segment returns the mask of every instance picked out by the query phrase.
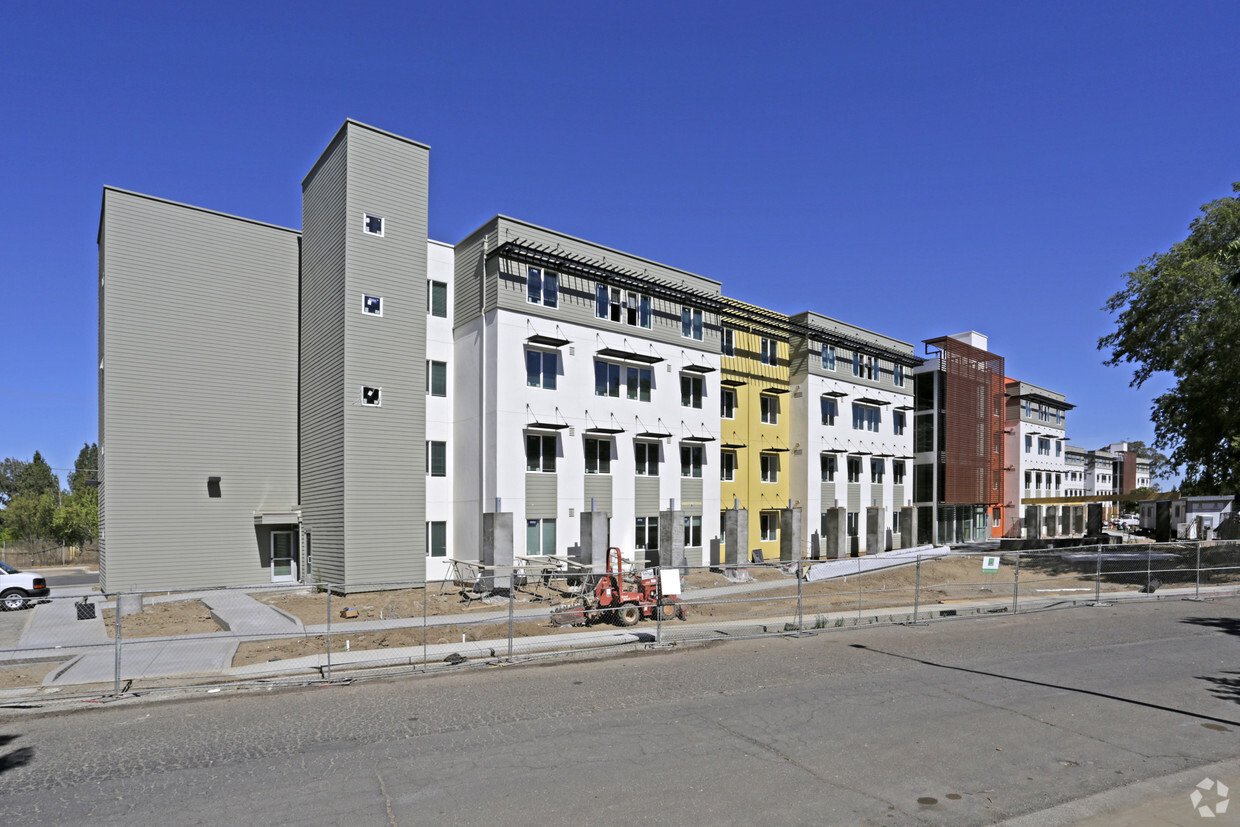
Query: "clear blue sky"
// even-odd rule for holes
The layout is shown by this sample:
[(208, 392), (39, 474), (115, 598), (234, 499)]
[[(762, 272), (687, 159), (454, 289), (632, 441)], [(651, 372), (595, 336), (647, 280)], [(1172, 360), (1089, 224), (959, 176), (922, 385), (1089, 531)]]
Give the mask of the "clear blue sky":
[(1240, 174), (1238, 2), (700, 3), (5, 3), (0, 11), (0, 304), (6, 352), (0, 370), (0, 456), (30, 457), (37, 448), (57, 467), (70, 467), (82, 443), (96, 440), (96, 235), (102, 186), (112, 185), (291, 227), (300, 227), (300, 181), (344, 118), (351, 117), (432, 145), (431, 236), (454, 243), (495, 213), (504, 213), (721, 280), (728, 295), (788, 312), (810, 309), (913, 342), (970, 329), (986, 332), (1010, 375), (1068, 394), (1070, 441), (1090, 449), (1121, 438), (1152, 439), (1148, 404), (1158, 388), (1131, 391), (1128, 370), (1103, 367), (1095, 342), (1112, 324), (1100, 306), (1141, 259), (1183, 238), (1200, 204), (1227, 195)]

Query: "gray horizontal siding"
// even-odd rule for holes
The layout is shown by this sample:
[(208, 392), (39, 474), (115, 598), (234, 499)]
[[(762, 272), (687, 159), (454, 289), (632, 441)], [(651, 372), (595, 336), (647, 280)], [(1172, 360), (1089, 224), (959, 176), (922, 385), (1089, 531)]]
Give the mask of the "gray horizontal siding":
[(689, 515), (700, 516), (702, 512), (703, 490), (703, 480), (699, 478), (681, 478), (681, 500), (677, 504), (680, 510)]
[[(105, 538), (101, 552), (101, 577), (104, 590), (251, 584), (270, 579), (253, 516), (256, 511), (287, 510), (297, 503), (297, 326), (298, 236), (293, 232), (121, 191), (105, 190), (100, 238), (101, 286), (100, 323), (100, 441), (102, 453), (101, 525)], [(208, 498), (207, 477), (221, 476), (221, 498)]]
[(902, 507), (905, 501), (905, 485), (892, 485), (893, 507), (898, 508)]
[[(349, 583), (422, 580), (425, 572), (425, 391), (428, 186), (429, 153), (426, 148), (350, 122), (348, 134), (348, 170), (346, 232), (344, 390), (350, 404), (345, 406), (345, 539), (346, 573)], [(375, 408), (356, 405), (363, 384), (382, 387), (382, 406)], [(384, 296), (384, 315), (377, 318), (360, 313), (362, 294)], [(384, 237), (370, 236), (361, 231), (365, 212), (384, 217)]]
[[(837, 483), (831, 482), (827, 483), (821, 483), (821, 508), (825, 510), (836, 506), (835, 500), (838, 495)], [(837, 474), (841, 472), (837, 468)]]
[(613, 486), (613, 478), (609, 475), (587, 474), (584, 480), (584, 498), (581, 508), (584, 512), (590, 510), (592, 497), (598, 501), (596, 510), (605, 512), (609, 515), (613, 514), (612, 496)]
[(635, 514), (640, 515), (655, 515), (661, 510), (659, 477), (636, 476), (634, 480)]
[(856, 512), (860, 511), (861, 503), (860, 483), (847, 483), (847, 510), (851, 512)]
[(558, 491), (558, 479), (555, 474), (547, 473), (526, 473), (525, 494), (526, 501), (525, 514), (525, 519), (534, 519), (553, 518), (557, 517)]

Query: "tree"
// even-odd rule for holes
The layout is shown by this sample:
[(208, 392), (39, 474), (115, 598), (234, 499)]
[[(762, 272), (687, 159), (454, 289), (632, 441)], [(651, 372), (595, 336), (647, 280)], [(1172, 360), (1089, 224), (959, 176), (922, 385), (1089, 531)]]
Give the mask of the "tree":
[(1149, 497), (1157, 493), (1157, 488), (1151, 487), (1141, 487), (1133, 489), (1125, 495), (1126, 499), (1121, 500), (1119, 504), (1122, 513), (1130, 513), (1138, 511), (1139, 508), (1138, 501)]
[[(1171, 389), (1154, 399), (1151, 410), (1157, 448), (1169, 451), (1171, 466), (1184, 469), (1184, 480), (1197, 491), (1234, 492), (1240, 484), (1240, 287), (1236, 264), (1240, 234), (1240, 196), (1231, 196), (1206, 204), (1190, 225), (1188, 237), (1163, 253), (1157, 253), (1126, 274), (1127, 285), (1109, 299), (1103, 309), (1117, 315), (1115, 330), (1099, 339), (1099, 349), (1110, 353), (1104, 364), (1116, 366), (1126, 363), (1133, 365), (1132, 387), (1139, 387), (1156, 375), (1169, 374), (1176, 379)], [(1235, 183), (1232, 191), (1240, 194), (1240, 183)]]
[(74, 470), (68, 474), (67, 481), (71, 492), (76, 495), (80, 492), (90, 487), (87, 483), (98, 479), (98, 446), (94, 443), (88, 443), (83, 446), (74, 464)]
[(24, 493), (13, 498), (4, 509), (6, 531), (13, 536), (30, 542), (52, 536), (54, 519), (57, 509), (57, 494), (53, 492), (44, 492), (40, 494)]
[(48, 464), (37, 450), (29, 463), (12, 458), (7, 458), (0, 465), (0, 504), (6, 504), (16, 497), (26, 494), (38, 495), (48, 492), (56, 493), (59, 489), (59, 482)]

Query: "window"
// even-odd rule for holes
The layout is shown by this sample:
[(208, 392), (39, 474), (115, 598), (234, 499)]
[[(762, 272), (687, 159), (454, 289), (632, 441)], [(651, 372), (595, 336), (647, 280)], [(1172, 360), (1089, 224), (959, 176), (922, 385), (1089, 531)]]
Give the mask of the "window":
[(892, 465), (892, 476), (894, 485), (903, 485), (905, 481), (905, 462), (902, 460), (893, 460)]
[(428, 311), (431, 316), (443, 318), (447, 318), (447, 287), (446, 283), (428, 280), (427, 286), (428, 294), (427, 301)]
[(904, 366), (897, 363), (893, 363), (893, 380), (896, 387), (904, 387), (905, 381)]
[(426, 446), (426, 473), (433, 477), (446, 477), (446, 442), (440, 441), (427, 441)]
[(684, 306), (682, 309), (682, 337), (694, 339), (699, 341), (703, 339), (703, 315), (701, 310)]
[(775, 453), (761, 453), (760, 458), (761, 480), (764, 483), (777, 483), (779, 474), (779, 455)]
[(384, 224), (384, 218), (369, 214), (364, 214), (363, 219), (363, 232), (367, 234), (383, 237), (385, 229)]
[(723, 356), (735, 356), (734, 331), (729, 328), (725, 327), (721, 329), (721, 351)]
[(1041, 456), (1050, 456), (1050, 439), (1039, 438), (1038, 443), (1038, 454)]
[(721, 389), (721, 418), (727, 419), (731, 419), (735, 418), (736, 395), (732, 389)]
[(552, 351), (526, 350), (527, 387), (537, 387), (545, 389), (556, 389), (558, 354)]
[(558, 274), (535, 267), (529, 267), (527, 274), (527, 302), (554, 308), (558, 306)]
[(684, 518), (684, 546), (687, 548), (699, 548), (702, 544), (702, 517), (686, 515)]
[(853, 429), (879, 432), (881, 421), (881, 412), (879, 408), (854, 403), (852, 407)]
[(760, 398), (760, 419), (762, 423), (767, 424), (774, 425), (778, 423), (779, 406), (779, 401), (778, 397), (769, 395), (762, 395)]
[(650, 442), (634, 442), (635, 454), (635, 474), (641, 476), (658, 476), (659, 456), (660, 447), (658, 443)]
[(1056, 410), (1056, 424), (1061, 425), (1063, 424), (1063, 420), (1064, 414), (1063, 410)]
[(770, 338), (762, 337), (760, 340), (760, 360), (762, 364), (773, 366), (777, 364), (778, 345), (776, 340)]
[(838, 413), (837, 403), (835, 399), (831, 398), (823, 397), (820, 404), (822, 424), (826, 426), (834, 426), (836, 417)]
[(779, 516), (778, 512), (761, 512), (760, 517), (760, 539), (764, 542), (773, 542), (778, 540), (778, 536)]
[(599, 282), (596, 286), (596, 317), (613, 321), (620, 322), (622, 318), (621, 295), (619, 288), (611, 288)]
[(821, 348), (821, 364), (823, 369), (834, 371), (836, 366), (836, 351), (834, 345), (823, 344)]
[(1055, 446), (1055, 453), (1056, 457), (1060, 457), (1062, 454), (1062, 442), (1057, 440), (1056, 439)]
[(897, 509), (893, 511), (892, 520), (892, 530), (894, 535), (899, 535), (901, 531), (901, 514), (897, 507)]
[(549, 472), (554, 473), (556, 469), (556, 437), (551, 435), (526, 434), (527, 471), (536, 472)]
[(821, 482), (834, 482), (836, 470), (836, 456), (824, 454), (820, 456)]
[(1032, 435), (1025, 435), (1025, 453), (1032, 453)]
[(905, 433), (906, 421), (906, 416), (904, 412), (900, 411), (893, 412), (893, 429), (895, 435), (902, 435)]
[(699, 445), (681, 444), (681, 476), (688, 478), (701, 478), (703, 462), (703, 447)]
[(854, 352), (853, 357), (853, 375), (861, 378), (874, 379), (876, 360), (871, 356), (864, 356), (858, 352)]
[(849, 483), (856, 483), (860, 482), (861, 472), (861, 461), (860, 457), (850, 456), (847, 459), (847, 479)]
[(1025, 405), (1025, 416), (1030, 419), (1032, 415), (1032, 403), (1026, 398)]
[(721, 470), (720, 479), (723, 481), (734, 481), (737, 457), (735, 451), (725, 450), (721, 452)]
[(526, 553), (530, 556), (547, 556), (554, 555), (556, 551), (556, 519), (527, 519), (527, 540)]
[(620, 397), (621, 366), (615, 364), (599, 361), (595, 361), (595, 395), (601, 396)]
[(630, 325), (648, 329), (651, 328), (651, 305), (649, 296), (631, 291), (626, 293), (625, 310), (625, 321)]
[(885, 466), (885, 461), (880, 458), (872, 458), (870, 463), (871, 467), (871, 483), (881, 485), (883, 481)]
[(447, 378), (445, 362), (427, 360), (427, 394), (434, 397), (446, 397), (446, 384)]
[(636, 549), (655, 550), (659, 549), (659, 517), (636, 517), (635, 544)]
[(694, 376), (681, 374), (681, 406), (701, 409), (704, 383), (702, 376)]
[(432, 557), (446, 557), (446, 521), (428, 521), (427, 524), (427, 556)]
[(376, 296), (364, 295), (362, 309), (364, 314), (379, 316), (383, 316), (382, 297)]
[(584, 442), (585, 452), (585, 474), (610, 474), (611, 452), (611, 440), (586, 437)]
[(361, 404), (367, 406), (381, 406), (381, 399), (382, 389), (379, 387), (363, 386), (361, 389)]
[(858, 513), (856, 512), (847, 512), (846, 519), (848, 536), (857, 538), (859, 527)]
[(627, 398), (644, 402), (650, 402), (653, 372), (651, 368), (626, 367)]

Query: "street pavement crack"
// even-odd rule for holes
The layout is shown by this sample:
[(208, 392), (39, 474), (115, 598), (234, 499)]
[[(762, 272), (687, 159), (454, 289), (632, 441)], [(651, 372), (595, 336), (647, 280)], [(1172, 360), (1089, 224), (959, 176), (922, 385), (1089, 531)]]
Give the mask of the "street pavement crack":
[(379, 785), (379, 791), (383, 797), (388, 820), (389, 827), (398, 827), (392, 808), (391, 798), (387, 792), (384, 780), (377, 766), (374, 771)]
[(821, 775), (812, 768), (802, 763), (791, 756), (776, 748), (729, 727), (720, 721), (707, 719), (698, 717), (737, 738), (775, 755), (806, 773), (817, 780), (836, 788), (849, 791), (880, 802), (911, 818), (917, 818), (894, 803), (872, 793), (843, 784)]

